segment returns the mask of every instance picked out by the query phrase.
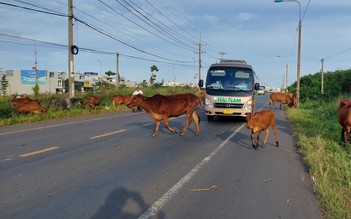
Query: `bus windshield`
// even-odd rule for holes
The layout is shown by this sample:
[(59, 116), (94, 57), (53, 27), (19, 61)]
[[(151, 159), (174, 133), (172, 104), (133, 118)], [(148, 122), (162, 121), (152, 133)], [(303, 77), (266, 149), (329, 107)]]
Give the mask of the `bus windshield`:
[(206, 83), (206, 91), (218, 93), (217, 91), (222, 91), (226, 92), (230, 91), (243, 92), (251, 93), (253, 91), (254, 75), (252, 70), (248, 68), (228, 67), (214, 67), (209, 69), (207, 76)]

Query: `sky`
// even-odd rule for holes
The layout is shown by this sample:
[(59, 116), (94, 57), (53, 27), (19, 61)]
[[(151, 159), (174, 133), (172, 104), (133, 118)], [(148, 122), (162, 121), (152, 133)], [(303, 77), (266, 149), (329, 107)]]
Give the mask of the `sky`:
[[(201, 79), (205, 79), (207, 70), (211, 64), (219, 62), (220, 58), (243, 60), (253, 66), (261, 84), (272, 87), (285, 87), (286, 64), (288, 68), (288, 86), (297, 80), (297, 59), (298, 25), (300, 11), (302, 20), (301, 57), (301, 76), (319, 72), (321, 68), (321, 59), (324, 59), (324, 72), (351, 69), (351, 0), (299, 0), (301, 10), (297, 1), (276, 3), (272, 0), (250, 0), (244, 1), (232, 0), (101, 0), (73, 0), (74, 10), (74, 43), (80, 50), (74, 57), (74, 72), (97, 72), (101, 75), (108, 71), (116, 72), (116, 53), (119, 53), (119, 74), (126, 79), (137, 82), (148, 81), (151, 75), (150, 67), (155, 64), (158, 68), (156, 81), (172, 81), (190, 83), (198, 83), (199, 45), (201, 43)], [(43, 70), (68, 72), (68, 0), (0, 0), (0, 70), (29, 70), (35, 65), (35, 50), (38, 69)]]

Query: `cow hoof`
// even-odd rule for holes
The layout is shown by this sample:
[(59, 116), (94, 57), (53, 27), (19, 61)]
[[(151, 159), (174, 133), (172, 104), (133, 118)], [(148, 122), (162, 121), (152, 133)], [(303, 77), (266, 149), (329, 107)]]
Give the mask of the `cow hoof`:
[(154, 133), (150, 136), (155, 137), (157, 135)]
[(180, 132), (180, 136), (183, 136), (184, 134), (184, 132)]
[(276, 147), (279, 147), (279, 142), (276, 142)]
[(262, 143), (261, 148), (264, 148), (265, 146), (265, 144), (263, 144)]

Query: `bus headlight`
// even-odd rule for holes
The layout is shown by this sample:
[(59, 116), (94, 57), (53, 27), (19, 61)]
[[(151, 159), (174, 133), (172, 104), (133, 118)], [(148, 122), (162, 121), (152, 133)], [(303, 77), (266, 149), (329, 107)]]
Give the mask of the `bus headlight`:
[(207, 98), (205, 98), (205, 105), (208, 107), (213, 107), (211, 101)]
[(247, 110), (251, 110), (252, 108), (252, 100), (249, 100), (245, 105), (244, 109)]

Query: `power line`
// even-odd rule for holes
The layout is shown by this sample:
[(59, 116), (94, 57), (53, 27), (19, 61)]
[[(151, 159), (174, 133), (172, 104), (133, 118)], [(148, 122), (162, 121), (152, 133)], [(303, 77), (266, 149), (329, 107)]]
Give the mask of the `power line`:
[[(185, 46), (186, 49), (190, 49), (188, 47), (192, 45), (187, 43), (176, 38), (174, 35), (178, 35), (179, 37), (179, 33), (176, 32), (159, 20), (146, 11), (136, 4), (134, 2), (130, 1), (130, 3), (125, 0), (122, 1), (124, 2), (132, 8), (136, 13), (140, 14), (143, 18), (142, 18), (135, 14), (137, 16), (143, 20), (141, 21), (143, 21), (151, 26), (155, 26), (155, 30), (159, 31), (164, 33), (176, 42), (180, 44), (181, 45)], [(150, 18), (151, 18), (157, 22), (153, 22)], [(132, 4), (136, 7), (134, 7), (130, 4)], [(142, 19), (145, 18), (146, 20)]]
[(171, 59), (163, 57), (159, 55), (154, 54), (138, 48), (134, 46), (123, 41), (122, 41), (113, 35), (105, 32), (99, 28), (96, 27), (86, 22), (75, 17), (75, 20), (96, 31), (122, 44), (138, 51), (142, 53), (156, 57), (164, 60), (176, 62), (183, 63), (190, 63), (190, 62), (179, 60)]
[[(1, 33), (0, 34), (0, 42), (19, 44), (23, 45), (44, 47), (49, 48), (54, 48), (67, 49), (68, 45), (49, 42), (27, 38), (12, 35)], [(169, 62), (153, 59), (151, 59), (120, 53), (121, 56), (124, 56), (130, 58), (135, 59), (160, 63), (169, 64), (180, 66), (193, 67), (193, 65), (184, 64), (180, 63)], [(79, 50), (81, 52), (85, 52), (98, 54), (107, 55), (111, 55), (115, 56), (117, 52), (113, 52), (100, 50), (88, 48), (80, 47)]]
[(58, 16), (64, 17), (68, 17), (68, 15), (66, 14), (58, 13), (60, 12), (47, 11), (31, 8), (17, 5), (3, 2), (0, 2), (0, 4), (13, 7), (17, 8), (21, 8), (21, 9), (33, 11), (47, 14)]

